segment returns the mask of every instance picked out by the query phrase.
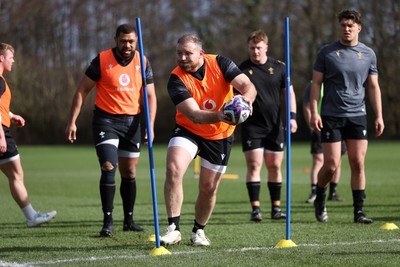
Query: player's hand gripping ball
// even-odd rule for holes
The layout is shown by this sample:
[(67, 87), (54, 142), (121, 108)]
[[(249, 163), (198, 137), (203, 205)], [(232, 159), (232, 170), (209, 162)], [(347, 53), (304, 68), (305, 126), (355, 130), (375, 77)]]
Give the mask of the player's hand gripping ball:
[(231, 99), (227, 102), (225, 104), (223, 110), (225, 115), (226, 115), (230, 118), (233, 123), (237, 125), (244, 122), (250, 115), (251, 109), (247, 102), (243, 100), (242, 96), (238, 95), (236, 95)]

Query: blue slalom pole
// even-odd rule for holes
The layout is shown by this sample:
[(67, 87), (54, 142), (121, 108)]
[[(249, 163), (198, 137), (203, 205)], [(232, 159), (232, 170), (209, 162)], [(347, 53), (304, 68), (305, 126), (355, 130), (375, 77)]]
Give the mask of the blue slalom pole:
[(152, 145), (152, 137), (150, 121), (150, 116), (148, 102), (148, 96), (146, 80), (146, 75), (144, 63), (144, 57), (142, 37), (141, 29), (140, 18), (136, 18), (136, 25), (138, 37), (138, 41), (140, 57), (140, 63), (142, 78), (143, 88), (144, 102), (146, 117), (146, 123), (148, 142), (148, 147), (150, 167), (151, 185), (152, 191), (153, 211), (155, 232), (156, 248), (160, 248), (160, 241), (158, 213), (157, 199), (156, 188), (155, 176), (154, 165), (154, 161)]
[(286, 195), (287, 210), (286, 227), (286, 240), (290, 240), (290, 232), (291, 210), (291, 151), (291, 139), (290, 116), (290, 84), (291, 86), (290, 77), (290, 40), (289, 21), (289, 17), (286, 17), (285, 22), (285, 45), (286, 67), (286, 125), (287, 144), (286, 163), (286, 171), (287, 179), (286, 186), (287, 184)]

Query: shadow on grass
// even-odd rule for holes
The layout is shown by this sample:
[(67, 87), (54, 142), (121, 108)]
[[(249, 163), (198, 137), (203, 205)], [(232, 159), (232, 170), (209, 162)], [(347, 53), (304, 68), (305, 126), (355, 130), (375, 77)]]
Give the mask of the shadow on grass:
[(95, 251), (96, 251), (96, 255), (102, 251), (105, 252), (115, 251), (128, 250), (149, 250), (149, 247), (151, 247), (151, 244), (142, 245), (136, 244), (130, 246), (124, 245), (109, 245), (109, 244), (105, 247), (94, 246), (76, 247), (68, 246), (68, 249), (64, 246), (39, 246), (29, 247), (15, 246), (3, 248), (0, 248), (0, 255), (4, 253), (25, 253), (30, 252), (28, 253), (37, 252), (56, 252), (65, 253), (66, 249), (70, 252), (81, 252), (79, 253), (85, 252), (89, 253)]

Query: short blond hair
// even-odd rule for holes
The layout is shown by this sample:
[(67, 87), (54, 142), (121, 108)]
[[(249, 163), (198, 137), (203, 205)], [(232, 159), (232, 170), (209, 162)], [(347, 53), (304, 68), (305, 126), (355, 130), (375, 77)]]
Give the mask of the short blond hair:
[(258, 43), (262, 41), (264, 41), (267, 45), (268, 43), (268, 38), (267, 34), (263, 31), (259, 29), (251, 33), (248, 38), (248, 44), (251, 41), (255, 42), (253, 43)]
[(9, 50), (13, 53), (15, 52), (14, 48), (10, 45), (5, 43), (0, 43), (0, 55), (4, 55), (7, 50)]
[(202, 42), (200, 38), (197, 35), (193, 34), (186, 34), (184, 35), (178, 39), (177, 44), (180, 45), (190, 42), (191, 42), (197, 45), (201, 48), (202, 48)]

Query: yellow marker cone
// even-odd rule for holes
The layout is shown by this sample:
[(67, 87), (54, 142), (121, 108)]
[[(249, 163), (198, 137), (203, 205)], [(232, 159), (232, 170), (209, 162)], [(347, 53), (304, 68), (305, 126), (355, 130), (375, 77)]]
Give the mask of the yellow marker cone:
[(295, 247), (297, 246), (293, 241), (289, 240), (282, 240), (274, 247), (277, 248), (282, 248)]
[(170, 255), (173, 254), (165, 248), (166, 247), (161, 246), (158, 248), (154, 248), (150, 253), (151, 256)]
[(395, 224), (393, 223), (387, 223), (383, 224), (380, 228), (380, 229), (385, 230), (396, 230), (400, 228)]
[(238, 179), (239, 177), (239, 175), (237, 174), (223, 174), (222, 179)]
[(153, 234), (149, 236), (147, 240), (149, 242), (156, 242), (155, 234)]

